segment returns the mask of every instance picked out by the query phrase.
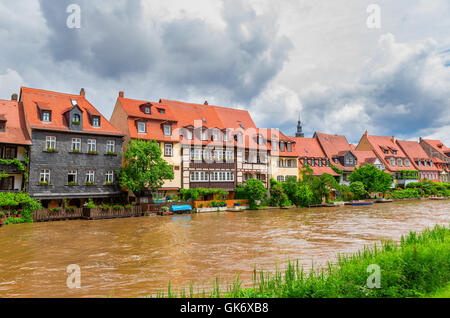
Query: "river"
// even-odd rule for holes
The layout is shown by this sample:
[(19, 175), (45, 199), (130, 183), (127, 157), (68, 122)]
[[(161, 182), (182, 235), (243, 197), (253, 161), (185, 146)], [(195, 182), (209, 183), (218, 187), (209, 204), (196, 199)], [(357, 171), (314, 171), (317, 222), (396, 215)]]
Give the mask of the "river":
[[(372, 245), (382, 238), (398, 240), (401, 235), (413, 230), (418, 231), (436, 224), (450, 224), (450, 200), (442, 201), (417, 201), (376, 204), (372, 206), (250, 211), (239, 213), (227, 212), (159, 217), (148, 217), (92, 221), (80, 220), (13, 225), (0, 227), (0, 297), (139, 297), (154, 294), (159, 290), (166, 290), (170, 279), (172, 286), (188, 286), (191, 280), (208, 289), (217, 275), (225, 283), (231, 283), (238, 272), (245, 285), (250, 283), (253, 268), (274, 271), (275, 267), (283, 268), (287, 260), (297, 260), (306, 268), (325, 265), (327, 260), (334, 261), (337, 253), (353, 253), (366, 244)], [(68, 275), (65, 270), (69, 264), (77, 264), (81, 269), (81, 289), (68, 289), (66, 282)]]

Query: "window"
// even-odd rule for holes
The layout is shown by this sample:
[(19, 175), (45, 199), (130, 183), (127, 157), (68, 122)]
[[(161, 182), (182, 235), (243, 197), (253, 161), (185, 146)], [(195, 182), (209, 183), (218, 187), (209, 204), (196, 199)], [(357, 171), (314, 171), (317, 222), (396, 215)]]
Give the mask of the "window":
[(165, 114), (165, 109), (158, 108), (158, 112), (161, 114)]
[(208, 181), (208, 174), (204, 171), (194, 171), (190, 173), (190, 181), (193, 182), (204, 182)]
[(114, 153), (115, 151), (115, 141), (113, 140), (108, 140), (106, 144), (106, 152), (109, 153)]
[(215, 150), (214, 157), (214, 158), (216, 161), (217, 162), (221, 162), (223, 161), (224, 153), (222, 150)]
[(278, 182), (284, 182), (284, 176), (278, 176), (277, 179)]
[(228, 142), (228, 132), (226, 131), (224, 132), (223, 133), (223, 140), (224, 142)]
[(397, 151), (395, 150), (392, 151), (394, 155), (397, 155)]
[(46, 139), (44, 151), (55, 150), (56, 148), (56, 137), (52, 136), (46, 136)]
[(100, 117), (98, 116), (93, 116), (92, 121), (92, 126), (95, 127), (100, 127)]
[(409, 167), (410, 166), (410, 162), (409, 159), (405, 159), (405, 167)]
[(0, 190), (13, 190), (14, 188), (14, 176), (8, 176), (10, 177), (5, 177), (0, 179)]
[(433, 167), (433, 162), (431, 160), (429, 163), (430, 167)]
[(203, 158), (206, 162), (207, 161), (211, 162), (212, 160), (212, 150), (208, 148), (205, 148), (203, 151)]
[(319, 167), (322, 167), (322, 161), (323, 160), (319, 159), (318, 164)]
[(69, 170), (68, 173), (68, 183), (69, 185), (75, 183), (77, 183), (77, 170)]
[(310, 166), (311, 165), (313, 168), (315, 165), (315, 160), (313, 159), (312, 158)]
[(213, 138), (213, 141), (218, 141), (219, 139), (219, 135), (217, 130), (214, 130), (212, 136), (213, 136), (212, 140)]
[(164, 155), (170, 157), (173, 155), (173, 145), (168, 143), (165, 143), (164, 146)]
[(225, 153), (225, 158), (227, 162), (230, 161), (234, 161), (234, 151), (232, 150), (226, 150)]
[(6, 146), (4, 149), (3, 155), (3, 159), (12, 159), (16, 158), (17, 153), (17, 149), (16, 147)]
[(86, 183), (94, 183), (95, 179), (95, 171), (93, 170), (88, 170), (86, 174)]
[(146, 123), (144, 122), (138, 122), (138, 133), (146, 133)]
[(94, 139), (88, 139), (88, 152), (96, 152), (96, 140)]
[(193, 134), (191, 130), (186, 130), (187, 132), (187, 138), (188, 140), (192, 140), (193, 136)]
[(283, 152), (285, 151), (285, 143), (284, 142), (280, 142), (280, 151)]
[(334, 158), (334, 163), (337, 164), (338, 164), (338, 159), (336, 158)]
[(50, 181), (50, 169), (42, 169), (40, 172), (40, 182), (45, 182), (49, 183)]
[(402, 167), (403, 166), (403, 162), (402, 159), (398, 159), (397, 161), (397, 165), (398, 167)]
[(165, 136), (170, 136), (172, 135), (171, 130), (171, 125), (163, 125), (164, 133)]
[(6, 128), (6, 122), (5, 120), (1, 120), (0, 123), (0, 132), (5, 132)]
[(207, 130), (203, 130), (202, 132), (201, 139), (203, 140), (207, 140)]
[(81, 118), (79, 114), (74, 114), (72, 120), (72, 124), (78, 125), (79, 123), (80, 125)]
[(287, 152), (292, 152), (292, 144), (291, 143), (287, 143)]
[(264, 144), (264, 140), (262, 136), (258, 136), (258, 145), (263, 145)]
[(114, 171), (110, 170), (108, 170), (107, 172), (106, 170), (105, 177), (105, 183), (113, 183), (114, 181)]
[(394, 167), (395, 165), (395, 160), (396, 159), (392, 158), (390, 160), (390, 165)]
[(74, 152), (79, 152), (81, 149), (81, 139), (79, 138), (72, 138), (72, 143), (71, 150)]
[(226, 182), (233, 182), (234, 180), (234, 173), (229, 171), (216, 171), (211, 173), (211, 181)]
[(272, 140), (271, 143), (272, 149), (273, 151), (277, 151), (278, 147), (277, 146), (277, 141)]
[(242, 134), (238, 134), (237, 137), (237, 142), (240, 144), (244, 143), (243, 142), (243, 135)]
[(149, 108), (148, 106), (144, 108), (145, 115), (146, 114), (150, 114), (150, 106)]
[(202, 149), (196, 148), (198, 149), (191, 149), (191, 160), (200, 161), (202, 160)]
[(71, 99), (71, 102), (72, 106), (76, 106), (77, 104), (77, 100), (73, 99)]
[(42, 121), (45, 122), (51, 122), (51, 111), (43, 111), (42, 114)]

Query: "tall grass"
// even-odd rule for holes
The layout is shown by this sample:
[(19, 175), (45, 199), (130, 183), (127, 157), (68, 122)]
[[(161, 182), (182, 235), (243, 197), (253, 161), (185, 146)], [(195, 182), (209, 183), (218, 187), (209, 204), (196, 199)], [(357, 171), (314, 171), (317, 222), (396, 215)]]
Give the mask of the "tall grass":
[[(212, 290), (208, 293), (208, 297), (255, 298), (287, 298), (291, 297), (302, 298), (340, 298), (353, 297), (357, 298), (374, 297), (420, 297), (434, 292), (450, 283), (450, 228), (445, 226), (436, 226), (432, 229), (427, 229), (419, 234), (412, 232), (402, 237), (400, 242), (384, 241), (373, 247), (365, 247), (361, 250), (351, 255), (338, 255), (338, 260), (336, 264), (328, 263), (327, 269), (317, 270), (312, 269), (309, 273), (305, 272), (298, 262), (288, 262), (284, 271), (277, 270), (273, 273), (268, 273), (253, 271), (252, 288), (242, 288), (239, 277), (223, 291), (220, 290), (218, 277), (214, 282)], [(370, 264), (376, 264), (381, 268), (380, 283), (380, 288), (368, 288), (367, 279), (373, 273), (367, 271)], [(191, 282), (189, 297), (207, 297), (204, 289), (201, 294), (198, 288), (195, 296)], [(173, 293), (169, 284), (168, 297), (186, 297), (184, 290)], [(165, 297), (164, 293), (158, 293), (156, 297)]]

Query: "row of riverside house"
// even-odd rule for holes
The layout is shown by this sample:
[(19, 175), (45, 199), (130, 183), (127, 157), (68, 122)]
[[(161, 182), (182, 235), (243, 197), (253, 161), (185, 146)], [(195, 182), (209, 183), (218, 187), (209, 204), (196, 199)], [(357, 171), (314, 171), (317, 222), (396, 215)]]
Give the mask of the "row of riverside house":
[[(161, 148), (163, 158), (174, 168), (174, 179), (166, 181), (158, 194), (165, 197), (177, 194), (181, 188), (221, 188), (229, 191), (231, 199), (236, 187), (251, 178), (258, 178), (268, 188), (270, 177), (283, 182), (290, 176), (299, 177), (301, 168), (305, 165), (311, 166), (314, 175), (330, 174), (339, 179), (342, 184), (349, 184), (348, 177), (357, 166), (371, 164), (392, 174), (395, 181), (394, 186), (404, 186), (408, 183), (425, 179), (449, 183), (450, 149), (438, 140), (402, 141), (392, 137), (372, 136), (365, 132), (358, 145), (352, 145), (342, 136), (316, 132), (312, 138), (305, 138), (299, 119), (295, 138), (287, 136), (277, 129), (257, 128), (248, 111), (205, 104), (196, 104), (162, 99), (156, 102), (126, 98), (120, 91), (111, 117), (109, 121), (87, 100), (83, 89), (76, 95), (22, 87), (19, 98), (13, 93), (11, 100), (0, 100), (0, 191), (26, 191), (33, 197), (41, 200), (44, 207), (57, 207), (66, 199), (70, 205), (81, 206), (89, 197), (98, 202), (116, 200), (121, 196), (130, 196), (119, 187), (117, 171), (122, 167), (122, 149), (133, 139), (156, 140)], [(146, 202), (156, 195), (144, 190), (139, 196), (142, 203)]]

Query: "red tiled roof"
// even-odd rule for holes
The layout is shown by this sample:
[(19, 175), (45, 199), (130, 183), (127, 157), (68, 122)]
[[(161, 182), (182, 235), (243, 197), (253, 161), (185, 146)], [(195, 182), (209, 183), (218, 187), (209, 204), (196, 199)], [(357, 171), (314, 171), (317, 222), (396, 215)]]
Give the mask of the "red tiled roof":
[(334, 171), (331, 167), (323, 166), (321, 167), (317, 166), (313, 166), (315, 167), (310, 167), (313, 171), (313, 175), (315, 176), (319, 176), (324, 174), (327, 173), (333, 176), (339, 176), (339, 174)]
[[(373, 150), (377, 156), (382, 162), (388, 170), (393, 171), (408, 170), (413, 168), (411, 167), (405, 167), (391, 166), (388, 158), (392, 157), (406, 159), (407, 157), (406, 155), (395, 142), (395, 138), (393, 141), (393, 137), (380, 136), (368, 135), (367, 133), (367, 138), (372, 147)], [(390, 150), (396, 150), (398, 154), (394, 155)], [(385, 149), (389, 151), (389, 154), (385, 154), (382, 149)]]
[[(21, 87), (21, 100), (23, 104), (25, 112), (25, 118), (30, 129), (38, 129), (53, 130), (67, 132), (72, 132), (63, 115), (68, 109), (72, 107), (72, 99), (76, 100), (79, 107), (82, 111), (83, 127), (82, 132), (86, 133), (97, 134), (116, 135), (120, 136), (123, 134), (117, 129), (104, 117), (97, 110), (84, 96), (78, 95), (55, 92), (45, 90)], [(38, 112), (38, 107), (43, 110), (52, 110), (51, 123), (45, 123), (41, 121)], [(92, 126), (88, 114), (100, 116), (101, 127), (97, 128)]]
[(27, 131), (26, 126), (23, 109), (23, 105), (16, 101), (0, 100), (0, 120), (6, 120), (5, 132), (0, 132), (0, 143), (9, 143), (14, 144), (29, 145), (31, 144), (31, 140)]
[[(158, 103), (140, 100), (131, 99), (122, 97), (117, 97), (126, 113), (131, 117), (150, 119), (158, 120), (163, 121), (176, 121), (176, 119), (172, 112), (171, 108), (167, 105), (163, 103)], [(144, 105), (149, 106), (151, 112), (150, 114), (146, 114), (139, 108)], [(164, 113), (162, 113), (158, 110), (163, 110)]]
[(296, 144), (295, 147), (297, 156), (300, 158), (308, 157), (309, 158), (326, 158), (326, 156), (323, 151), (318, 142), (317, 139), (313, 138), (291, 137), (295, 140)]
[(445, 154), (450, 152), (450, 148), (446, 147), (440, 140), (424, 139), (421, 139), (424, 141), (434, 148), (434, 149), (440, 153), (445, 156), (448, 156)]
[(364, 163), (368, 163), (373, 164), (373, 163), (377, 157), (376, 157), (375, 153), (371, 150), (367, 151), (356, 150), (352, 150), (352, 152), (357, 158), (357, 162), (359, 165)]
[(417, 160), (424, 160), (428, 161), (432, 160), (427, 154), (419, 143), (420, 142), (413, 141), (409, 141), (397, 140), (397, 143), (406, 155), (408, 156), (414, 167), (416, 169), (420, 171), (438, 171), (438, 170), (435, 166), (431, 167), (427, 166), (426, 167), (422, 166), (418, 166), (416, 163)]
[[(350, 150), (353, 154), (352, 149), (345, 136), (341, 135), (334, 135), (317, 132), (316, 131), (315, 136), (319, 142), (324, 151), (324, 152), (329, 159), (332, 160), (336, 157), (343, 156)], [(347, 167), (343, 166), (340, 162), (336, 163), (333, 160), (332, 164), (342, 170), (347, 171), (353, 171), (355, 167)]]

